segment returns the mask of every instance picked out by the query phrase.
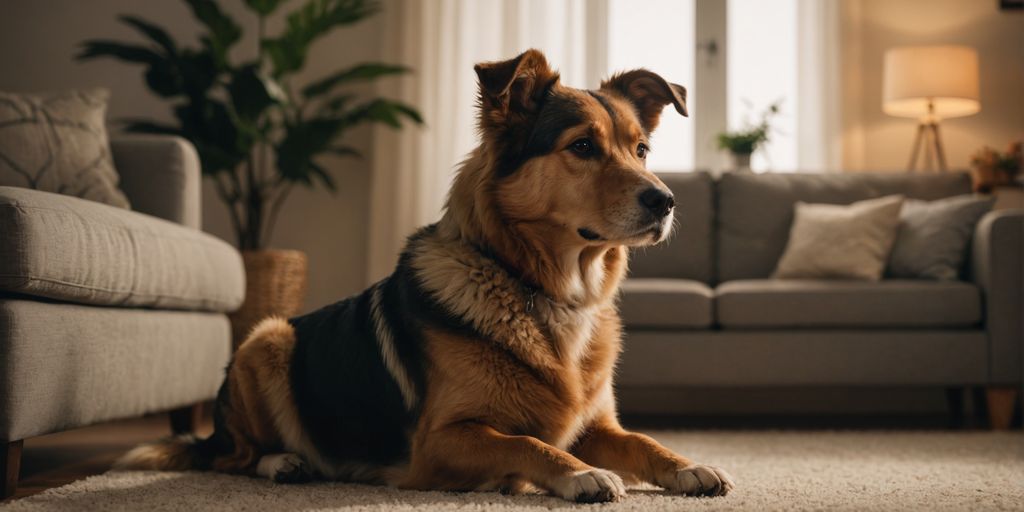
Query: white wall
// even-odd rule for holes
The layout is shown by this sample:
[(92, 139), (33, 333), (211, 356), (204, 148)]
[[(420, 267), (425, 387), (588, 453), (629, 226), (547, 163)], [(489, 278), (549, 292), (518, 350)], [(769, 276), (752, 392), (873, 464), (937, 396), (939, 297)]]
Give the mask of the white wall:
[[(163, 26), (181, 43), (195, 43), (199, 27), (183, 1), (81, 0), (0, 0), (0, 90), (24, 92), (103, 86), (112, 90), (109, 118), (140, 117), (171, 120), (168, 105), (147, 91), (142, 80), (142, 68), (111, 60), (98, 60), (81, 63), (71, 60), (80, 41), (93, 38), (140, 41), (140, 36), (116, 20), (117, 14), (135, 14)], [(361, 289), (365, 283), (367, 223), (372, 141), (369, 127), (353, 131), (347, 142), (358, 148), (367, 148), (365, 160), (333, 160), (326, 163), (340, 187), (336, 196), (324, 190), (296, 189), (283, 207), (278, 225), (270, 242), (271, 247), (299, 249), (309, 254), (310, 280), (306, 303), (307, 310), (335, 301)], [(313, 47), (303, 79), (311, 79), (359, 61), (379, 59), (381, 33), (379, 20), (372, 18), (356, 26), (339, 30)], [(206, 182), (203, 200), (204, 230), (233, 242), (227, 211), (217, 198), (210, 183)], [(227, 0), (220, 3), (245, 28), (245, 37), (236, 48), (234, 56), (247, 59), (255, 55), (255, 19), (246, 11), (241, 0)], [(273, 34), (280, 28), (283, 16), (268, 21), (268, 33)], [(292, 1), (280, 9), (282, 15), (302, 4)], [(370, 94), (370, 84), (353, 90)]]
[(844, 168), (856, 170), (904, 170), (910, 155), (916, 124), (915, 120), (888, 116), (882, 112), (882, 62), (884, 53), (888, 48), (905, 45), (956, 44), (973, 47), (979, 52), (981, 112), (973, 116), (946, 120), (940, 125), (950, 168), (967, 170), (971, 154), (985, 144), (1003, 150), (1010, 141), (1024, 139), (1024, 11), (1000, 11), (996, 0), (844, 0), (843, 52), (844, 120)]

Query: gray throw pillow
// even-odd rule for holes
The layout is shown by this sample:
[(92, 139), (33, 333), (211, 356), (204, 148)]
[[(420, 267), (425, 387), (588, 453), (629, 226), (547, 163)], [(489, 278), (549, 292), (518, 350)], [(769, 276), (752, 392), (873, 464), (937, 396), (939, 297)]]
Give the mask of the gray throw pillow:
[(109, 93), (105, 88), (37, 96), (0, 92), (0, 186), (15, 186), (75, 196), (123, 208), (129, 208), (129, 202), (118, 186), (119, 177), (113, 165), (105, 123), (105, 115)]
[(785, 251), (779, 261), (773, 277), (783, 279), (822, 278), (870, 280), (880, 280), (896, 236), (903, 196), (895, 195), (856, 202), (848, 205), (796, 203), (794, 217)]
[(896, 278), (920, 278), (940, 280), (956, 280), (965, 261), (969, 243), (977, 223), (993, 206), (995, 199), (968, 195), (963, 195), (930, 202), (915, 200), (907, 200), (903, 206), (899, 231), (889, 261), (887, 275)]

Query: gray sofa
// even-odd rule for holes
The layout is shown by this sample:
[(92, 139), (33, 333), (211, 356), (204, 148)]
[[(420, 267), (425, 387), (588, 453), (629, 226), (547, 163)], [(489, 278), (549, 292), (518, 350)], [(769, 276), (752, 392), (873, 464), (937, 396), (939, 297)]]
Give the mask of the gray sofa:
[(123, 189), (133, 205), (130, 211), (72, 197), (20, 188), (0, 187), (0, 442), (3, 497), (12, 494), (17, 481), (21, 441), (27, 438), (104, 421), (177, 408), (179, 429), (188, 429), (188, 406), (214, 397), (230, 354), (230, 327), (225, 313), (238, 307), (244, 296), (245, 279), (240, 255), (228, 244), (200, 231), (200, 170), (195, 150), (181, 138), (155, 136), (133, 136), (113, 139), (111, 146)]
[(617, 384), (625, 399), (620, 407), (626, 412), (658, 412), (658, 404), (640, 403), (644, 396), (665, 397), (682, 388), (981, 386), (988, 387), (992, 408), (1012, 406), (1012, 396), (1022, 383), (1024, 324), (1024, 210), (992, 211), (978, 223), (962, 281), (886, 280), (874, 282), (801, 280), (783, 281), (769, 278), (786, 245), (795, 201), (842, 204), (895, 193), (927, 201), (971, 192), (969, 177), (963, 174), (727, 174), (716, 180), (706, 173), (667, 173), (660, 176), (675, 194), (677, 230), (670, 242), (633, 255), (630, 277), (624, 283), (620, 307), (627, 331)]

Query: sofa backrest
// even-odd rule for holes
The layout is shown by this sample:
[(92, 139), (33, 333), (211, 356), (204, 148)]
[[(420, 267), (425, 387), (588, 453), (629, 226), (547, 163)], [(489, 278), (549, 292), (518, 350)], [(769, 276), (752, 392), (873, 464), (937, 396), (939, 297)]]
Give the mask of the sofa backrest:
[(717, 281), (766, 278), (771, 275), (786, 246), (793, 217), (794, 206), (797, 201), (817, 203), (846, 204), (865, 199), (900, 193), (909, 198), (931, 200), (971, 193), (970, 177), (963, 173), (940, 174), (874, 173), (849, 173), (837, 174), (728, 173), (722, 176), (717, 184), (717, 245)]
[(675, 228), (670, 238), (657, 246), (632, 250), (631, 256), (630, 277), (660, 277), (690, 279), (710, 283), (713, 278), (714, 181), (708, 172), (672, 172), (658, 174), (659, 178), (672, 190), (675, 202)]

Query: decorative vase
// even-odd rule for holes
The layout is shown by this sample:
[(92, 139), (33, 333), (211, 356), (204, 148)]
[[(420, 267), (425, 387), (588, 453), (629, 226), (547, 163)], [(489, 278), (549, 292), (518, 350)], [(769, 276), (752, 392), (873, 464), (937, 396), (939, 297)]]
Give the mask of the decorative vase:
[(247, 279), (245, 298), (240, 308), (229, 315), (232, 329), (233, 348), (237, 349), (255, 325), (260, 321), (270, 316), (290, 317), (298, 314), (302, 307), (307, 287), (308, 261), (305, 253), (294, 250), (256, 250), (252, 251), (242, 251), (242, 255)]
[(751, 153), (731, 153), (732, 161), (732, 170), (735, 172), (751, 172), (750, 163)]

